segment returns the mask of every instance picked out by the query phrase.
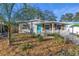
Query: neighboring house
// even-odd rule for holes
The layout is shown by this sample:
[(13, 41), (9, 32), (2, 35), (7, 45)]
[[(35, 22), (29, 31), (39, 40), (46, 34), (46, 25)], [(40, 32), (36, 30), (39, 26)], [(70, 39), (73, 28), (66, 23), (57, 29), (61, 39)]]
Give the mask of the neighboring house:
[(74, 24), (70, 26), (70, 32), (75, 33), (73, 34), (78, 34), (79, 36), (79, 24)]
[(68, 22), (66, 26), (65, 27), (65, 31), (66, 29), (69, 33), (78, 34), (79, 36), (79, 22)]
[(19, 33), (33, 33), (37, 34), (44, 33), (52, 33), (56, 30), (64, 30), (65, 24), (61, 22), (51, 21), (43, 20), (37, 19), (33, 19), (35, 20), (23, 21), (15, 21), (18, 23), (19, 27)]

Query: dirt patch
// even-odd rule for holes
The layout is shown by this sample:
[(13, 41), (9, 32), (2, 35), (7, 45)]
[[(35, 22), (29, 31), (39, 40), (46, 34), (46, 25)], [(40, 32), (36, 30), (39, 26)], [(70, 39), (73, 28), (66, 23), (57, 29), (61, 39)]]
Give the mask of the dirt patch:
[[(44, 40), (45, 41), (39, 42), (38, 43), (37, 38), (27, 38), (29, 39), (25, 38), (23, 39), (25, 40), (21, 40), (22, 38), (20, 40), (13, 42), (12, 41), (13, 45), (12, 46), (8, 46), (8, 40), (0, 40), (0, 55), (6, 56), (10, 55), (8, 56), (18, 56), (16, 55), (21, 56), (19, 55), (24, 56), (51, 56), (56, 55), (54, 56), (59, 55), (72, 55), (70, 54), (75, 55), (75, 52), (74, 51), (78, 52), (79, 51), (79, 47), (78, 49), (79, 46), (78, 46), (75, 45), (70, 43), (66, 44), (63, 40), (59, 38), (60, 39), (57, 38), (56, 40), (56, 38)], [(31, 43), (33, 47), (28, 49), (25, 49), (23, 52), (22, 48), (23, 46), (21, 45), (25, 44), (29, 44), (27, 43)], [(79, 55), (77, 52), (76, 55)], [(71, 53), (74, 52), (73, 54)]]

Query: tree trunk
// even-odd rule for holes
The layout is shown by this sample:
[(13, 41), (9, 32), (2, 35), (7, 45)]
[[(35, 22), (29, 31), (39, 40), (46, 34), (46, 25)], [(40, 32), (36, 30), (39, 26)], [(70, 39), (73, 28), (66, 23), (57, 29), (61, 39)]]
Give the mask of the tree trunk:
[(3, 28), (2, 22), (1, 20), (1, 35), (2, 33), (2, 29), (3, 31), (2, 26)]
[(10, 47), (11, 44), (11, 23), (9, 21), (8, 28), (8, 43)]

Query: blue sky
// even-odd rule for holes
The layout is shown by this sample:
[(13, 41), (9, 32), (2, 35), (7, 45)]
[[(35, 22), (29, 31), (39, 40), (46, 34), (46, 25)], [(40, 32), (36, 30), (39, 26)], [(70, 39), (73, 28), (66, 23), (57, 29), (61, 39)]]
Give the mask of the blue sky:
[(51, 11), (57, 16), (57, 20), (60, 20), (61, 15), (65, 14), (66, 13), (71, 13), (76, 14), (74, 13), (79, 12), (79, 4), (77, 3), (33, 3), (35, 4), (30, 4), (33, 6), (42, 10), (47, 10)]

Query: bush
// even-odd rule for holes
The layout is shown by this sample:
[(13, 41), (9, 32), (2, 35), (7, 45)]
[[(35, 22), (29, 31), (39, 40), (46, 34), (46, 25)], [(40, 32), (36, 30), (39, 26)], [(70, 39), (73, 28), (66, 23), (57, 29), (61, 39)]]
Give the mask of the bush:
[(61, 49), (59, 52), (58, 51), (56, 55), (61, 56), (67, 56), (68, 54), (68, 53), (66, 49)]
[(23, 44), (22, 47), (23, 52), (24, 51), (28, 49), (30, 49), (34, 46), (30, 43), (25, 44), (27, 43)]
[(69, 43), (73, 44), (74, 43), (70, 40), (67, 39), (63, 42), (66, 44), (71, 44)]
[(59, 39), (63, 39), (65, 38), (56, 33), (51, 34), (55, 37), (54, 38), (58, 40)]
[(37, 36), (38, 39), (36, 39), (40, 42), (44, 41), (43, 40), (43, 36), (41, 36), (40, 34), (38, 35)]
[(15, 42), (16, 40), (15, 39), (17, 38), (11, 38), (10, 42)]
[(36, 34), (34, 33), (32, 33), (32, 37), (35, 38), (36, 38)]
[(47, 34), (47, 36), (54, 36), (54, 34), (52, 32), (51, 34)]

